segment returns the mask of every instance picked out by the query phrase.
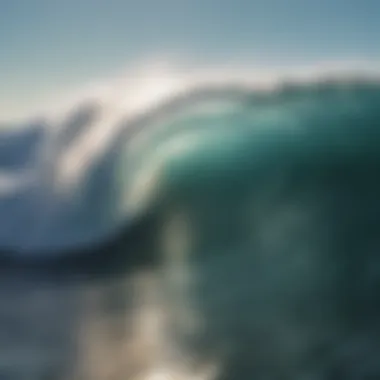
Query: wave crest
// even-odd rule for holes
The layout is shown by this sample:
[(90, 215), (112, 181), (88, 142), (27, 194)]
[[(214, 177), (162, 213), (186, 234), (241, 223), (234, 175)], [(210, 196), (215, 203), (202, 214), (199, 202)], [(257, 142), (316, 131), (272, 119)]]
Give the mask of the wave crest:
[[(69, 248), (106, 237), (119, 225), (134, 219), (138, 211), (136, 205), (148, 205), (150, 195), (141, 193), (156, 184), (160, 161), (152, 153), (157, 145), (175, 133), (197, 127), (192, 120), (197, 117), (205, 119), (211, 125), (224, 123), (229, 128), (234, 128), (239, 121), (246, 125), (252, 122), (262, 128), (277, 124), (276, 117), (285, 125), (290, 111), (293, 126), (305, 121), (305, 103), (310, 100), (309, 115), (319, 113), (326, 119), (328, 113), (340, 113), (368, 112), (370, 103), (365, 96), (369, 89), (379, 98), (380, 86), (376, 75), (368, 69), (365, 76), (354, 76), (342, 70), (340, 75), (317, 74), (316, 70), (299, 70), (298, 75), (274, 74), (263, 71), (252, 74), (249, 70), (225, 68), (221, 69), (214, 68), (181, 72), (165, 65), (154, 65), (116, 79), (107, 86), (102, 86), (63, 111), (24, 123), (13, 131), (8, 127), (1, 130), (0, 143), (0, 247), (13, 249), (22, 255), (31, 252), (50, 253), (55, 249)], [(317, 103), (314, 96), (324, 92), (345, 95), (335, 98), (333, 106), (323, 101), (325, 94)], [(301, 101), (294, 109), (288, 105), (295, 93)], [(266, 108), (268, 121), (256, 117)], [(348, 107), (353, 101), (358, 107)]]

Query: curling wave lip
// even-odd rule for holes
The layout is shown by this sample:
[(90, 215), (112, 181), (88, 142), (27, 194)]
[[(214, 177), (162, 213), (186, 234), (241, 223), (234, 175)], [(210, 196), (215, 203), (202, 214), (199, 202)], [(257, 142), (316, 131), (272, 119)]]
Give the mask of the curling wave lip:
[[(147, 74), (141, 73), (139, 80), (132, 79), (119, 83), (115, 91), (109, 91), (103, 100), (100, 95), (90, 103), (81, 101), (77, 107), (68, 110), (66, 116), (50, 120), (44, 127), (43, 143), (40, 148), (39, 158), (30, 172), (32, 177), (25, 182), (20, 179), (17, 192), (8, 191), (7, 196), (0, 199), (0, 207), (4, 220), (0, 229), (0, 247), (11, 250), (15, 256), (49, 255), (104, 240), (122, 225), (134, 224), (135, 215), (130, 186), (136, 179), (135, 174), (145, 165), (144, 156), (144, 139), (150, 146), (164, 142), (175, 132), (159, 135), (160, 127), (163, 131), (176, 123), (198, 114), (210, 122), (223, 119), (222, 115), (245, 113), (247, 105), (261, 104), (262, 99), (269, 99), (269, 103), (283, 103), (281, 79), (268, 75), (251, 80), (246, 71), (236, 75), (233, 70), (206, 70), (200, 74), (192, 75), (173, 73), (154, 67)], [(309, 79), (302, 71), (298, 80), (294, 79), (296, 91), (315, 91), (320, 79), (314, 80), (317, 85), (312, 85), (313, 77), (320, 78), (313, 72)], [(87, 107), (88, 116), (82, 119), (78, 134), (73, 134), (74, 138), (66, 139), (79, 126), (70, 122)], [(345, 79), (336, 81), (336, 88), (347, 89), (356, 81)], [(183, 131), (193, 129), (188, 122)], [(7, 175), (3, 184), (12, 183)], [(263, 120), (263, 125), (277, 122)], [(125, 97), (127, 85), (131, 87)], [(120, 175), (120, 168), (127, 169)], [(303, 87), (302, 82), (311, 84)], [(249, 124), (249, 117), (244, 123)]]

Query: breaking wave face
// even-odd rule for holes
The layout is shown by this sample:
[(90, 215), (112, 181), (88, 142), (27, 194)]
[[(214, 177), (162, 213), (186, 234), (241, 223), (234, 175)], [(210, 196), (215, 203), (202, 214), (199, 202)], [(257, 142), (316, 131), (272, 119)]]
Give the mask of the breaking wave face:
[[(239, 135), (251, 122), (253, 134), (263, 135), (272, 128), (283, 129), (294, 122), (294, 129), (304, 111), (293, 110), (285, 105), (283, 111), (277, 105), (273, 109), (248, 104), (254, 93), (277, 92), (285, 76), (295, 83), (315, 81), (327, 77), (323, 70), (300, 70), (296, 73), (274, 73), (262, 71), (252, 72), (243, 68), (211, 68), (181, 70), (162, 63), (157, 63), (133, 70), (105, 85), (94, 86), (87, 95), (83, 95), (70, 105), (17, 125), (3, 125), (0, 135), (0, 217), (0, 247), (13, 250), (20, 255), (52, 254), (59, 249), (76, 247), (103, 239), (118, 227), (139, 216), (157, 194), (156, 181), (166, 156), (182, 154), (181, 150), (188, 150), (201, 138), (196, 136), (202, 125), (221, 136), (215, 141), (223, 140), (224, 132)], [(160, 148), (171, 141), (169, 151), (164, 153)], [(339, 76), (343, 82), (349, 71), (342, 71)], [(340, 100), (342, 107), (349, 107), (349, 100)], [(367, 68), (367, 77), (377, 76)], [(257, 106), (260, 113), (267, 116), (254, 116)], [(284, 128), (278, 125), (281, 118)]]
[[(24, 353), (17, 365), (38, 374), (36, 378), (57, 373), (57, 378), (154, 380), (168, 378), (177, 380), (294, 379), (361, 379), (380, 378), (380, 307), (379, 228), (380, 202), (380, 83), (370, 78), (355, 80), (346, 76), (330, 78), (317, 77), (315, 73), (293, 77), (289, 85), (272, 75), (252, 75), (244, 71), (212, 70), (185, 74), (156, 68), (148, 72), (131, 75), (77, 103), (62, 114), (38, 119), (15, 128), (4, 128), (0, 140), (0, 246), (19, 260), (74, 254), (78, 249), (99, 244), (121, 228), (126, 233), (141, 220), (152, 218), (155, 222), (144, 227), (140, 235), (122, 241), (123, 255), (144, 257), (150, 265), (123, 271), (123, 276), (94, 283), (81, 278), (74, 282), (30, 282), (24, 277), (14, 277), (15, 291), (2, 277), (0, 314), (11, 312), (26, 333), (5, 353), (0, 344), (0, 373), (9, 373), (3, 358)], [(63, 375), (62, 368), (77, 368), (80, 375)], [(49, 344), (39, 341), (38, 333), (51, 338)], [(112, 245), (107, 248), (106, 257), (114, 255)], [(7, 328), (2, 321), (0, 332)]]

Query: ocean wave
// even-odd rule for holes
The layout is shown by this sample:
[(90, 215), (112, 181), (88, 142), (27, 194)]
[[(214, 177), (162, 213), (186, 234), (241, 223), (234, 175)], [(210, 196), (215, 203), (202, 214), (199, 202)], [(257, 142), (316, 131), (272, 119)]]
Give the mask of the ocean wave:
[[(252, 72), (241, 68), (213, 68), (183, 71), (164, 66), (154, 66), (127, 73), (81, 98), (56, 114), (51, 113), (16, 125), (6, 125), (0, 131), (0, 247), (22, 255), (36, 254), (45, 255), (104, 239), (120, 226), (133, 222), (149, 208), (159, 193), (165, 167), (168, 161), (195, 151), (199, 145), (213, 143), (204, 149), (213, 153), (234, 156), (238, 150), (245, 160), (255, 152), (273, 152), (274, 140), (300, 139), (304, 141), (305, 151), (310, 151), (310, 138), (303, 136), (312, 124), (333, 143), (340, 139), (326, 126), (332, 119), (340, 118), (347, 121), (378, 116), (377, 110), (380, 100), (380, 86), (377, 73), (364, 69), (364, 75), (342, 70), (329, 71), (301, 70), (291, 73)], [(349, 146), (357, 138), (356, 129), (346, 133), (345, 141)], [(373, 137), (373, 133), (361, 131), (360, 135)], [(232, 161), (232, 171), (242, 162)]]

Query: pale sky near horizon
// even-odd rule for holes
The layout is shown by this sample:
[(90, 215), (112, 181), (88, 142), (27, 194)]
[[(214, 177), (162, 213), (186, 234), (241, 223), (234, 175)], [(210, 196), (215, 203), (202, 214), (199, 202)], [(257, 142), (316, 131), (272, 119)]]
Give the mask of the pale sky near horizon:
[(150, 56), (173, 53), (200, 62), (219, 62), (240, 60), (257, 64), (282, 65), (305, 64), (321, 61), (380, 60), (380, 1), (376, 0), (162, 0), (0, 0), (0, 119), (9, 118), (39, 105), (52, 97), (111, 74), (132, 62)]

